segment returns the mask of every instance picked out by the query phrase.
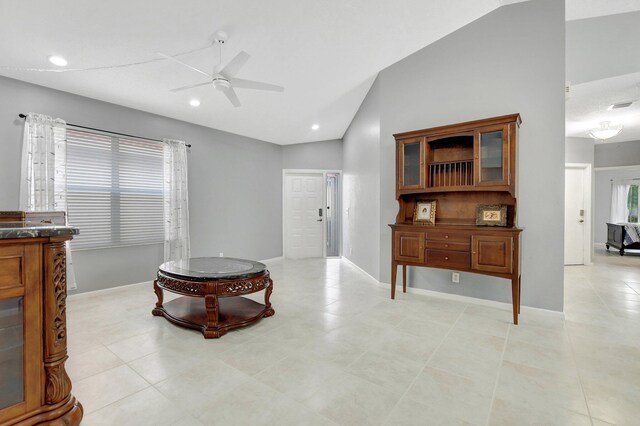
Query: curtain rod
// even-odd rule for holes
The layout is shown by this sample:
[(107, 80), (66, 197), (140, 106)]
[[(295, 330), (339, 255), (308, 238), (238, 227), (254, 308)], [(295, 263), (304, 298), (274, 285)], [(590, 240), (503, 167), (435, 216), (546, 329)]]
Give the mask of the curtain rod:
[[(92, 130), (110, 134), (135, 138), (139, 139), (152, 141), (159, 142), (163, 142), (162, 140), (149, 138), (138, 136), (127, 134), (116, 132), (106, 130), (73, 124), (71, 123), (67, 123), (68, 126), (89, 130)], [(23, 119), (27, 117), (26, 114), (20, 113), (18, 116)], [(185, 144), (186, 147), (191, 148), (191, 144)]]

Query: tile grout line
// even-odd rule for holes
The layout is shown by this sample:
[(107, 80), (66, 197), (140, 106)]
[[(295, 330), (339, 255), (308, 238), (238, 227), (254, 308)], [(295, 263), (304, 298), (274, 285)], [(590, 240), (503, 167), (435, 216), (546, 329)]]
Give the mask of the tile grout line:
[(430, 361), (442, 346), (443, 344), (454, 329), (456, 325), (462, 317), (469, 305), (468, 302), (465, 307), (462, 311), (458, 316), (438, 345), (431, 354), (421, 369), (416, 375), (398, 400), (390, 410), (384, 420), (386, 421), (389, 416), (408, 393), (411, 388), (418, 378), (425, 370), (428, 366)]
[(584, 388), (582, 376), (575, 354), (572, 338), (568, 328), (565, 331), (565, 332), (569, 341), (569, 344), (571, 352), (572, 360), (573, 360), (578, 377), (579, 382), (581, 391), (585, 402), (585, 404), (591, 425), (593, 426), (593, 416), (592, 416), (587, 396)]
[(512, 328), (512, 324), (510, 322), (507, 332), (504, 343), (499, 365), (500, 365), (495, 381), (493, 388), (490, 407), (486, 421), (485, 425), (489, 425), (494, 404), (498, 385), (502, 369), (503, 369), (504, 358), (506, 351), (507, 345), (509, 341), (510, 333)]

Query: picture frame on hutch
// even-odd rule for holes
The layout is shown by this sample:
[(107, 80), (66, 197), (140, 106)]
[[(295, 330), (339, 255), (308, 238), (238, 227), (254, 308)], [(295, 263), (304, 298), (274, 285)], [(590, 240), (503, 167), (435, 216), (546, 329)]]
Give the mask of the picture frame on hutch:
[(413, 222), (417, 224), (435, 225), (436, 205), (436, 200), (417, 200), (414, 212)]

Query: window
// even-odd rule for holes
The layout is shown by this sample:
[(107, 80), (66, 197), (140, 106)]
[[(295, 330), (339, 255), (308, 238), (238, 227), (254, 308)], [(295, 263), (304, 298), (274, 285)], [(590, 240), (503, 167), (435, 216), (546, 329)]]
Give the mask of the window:
[(163, 147), (161, 143), (120, 136), (114, 136), (101, 133), (67, 129), (67, 198), (69, 223), (80, 229), (80, 234), (72, 240), (72, 249), (84, 249), (159, 243), (164, 241), (163, 210)]

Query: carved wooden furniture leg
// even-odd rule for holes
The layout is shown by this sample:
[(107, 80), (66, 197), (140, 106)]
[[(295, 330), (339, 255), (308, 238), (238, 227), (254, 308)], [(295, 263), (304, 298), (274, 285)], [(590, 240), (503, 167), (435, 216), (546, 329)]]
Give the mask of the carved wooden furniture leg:
[(265, 305), (267, 309), (266, 310), (263, 316), (264, 317), (269, 317), (274, 315), (275, 313), (274, 309), (271, 307), (270, 298), (271, 295), (273, 290), (273, 282), (270, 278), (269, 281), (269, 285), (267, 289), (265, 291)]
[(391, 276), (391, 299), (395, 299), (396, 280), (397, 270), (397, 262), (393, 260), (392, 259)]
[(162, 306), (163, 304), (163, 290), (158, 285), (157, 280), (154, 280), (154, 293), (155, 293), (157, 297), (157, 301), (152, 311), (152, 315), (157, 316), (163, 316)]
[(402, 265), (403, 283), (403, 293), (406, 293), (406, 283), (407, 279), (406, 272), (406, 265)]
[(208, 338), (217, 338), (221, 336), (226, 333), (226, 329), (216, 329), (218, 324), (219, 314), (219, 305), (217, 296), (213, 295), (207, 295), (204, 297), (205, 301), (205, 305), (207, 316), (207, 323), (206, 327), (203, 331), (204, 336)]
[(154, 291), (157, 297), (156, 307), (161, 307), (163, 303), (163, 292), (162, 288), (159, 287), (157, 283), (157, 280), (154, 280)]

